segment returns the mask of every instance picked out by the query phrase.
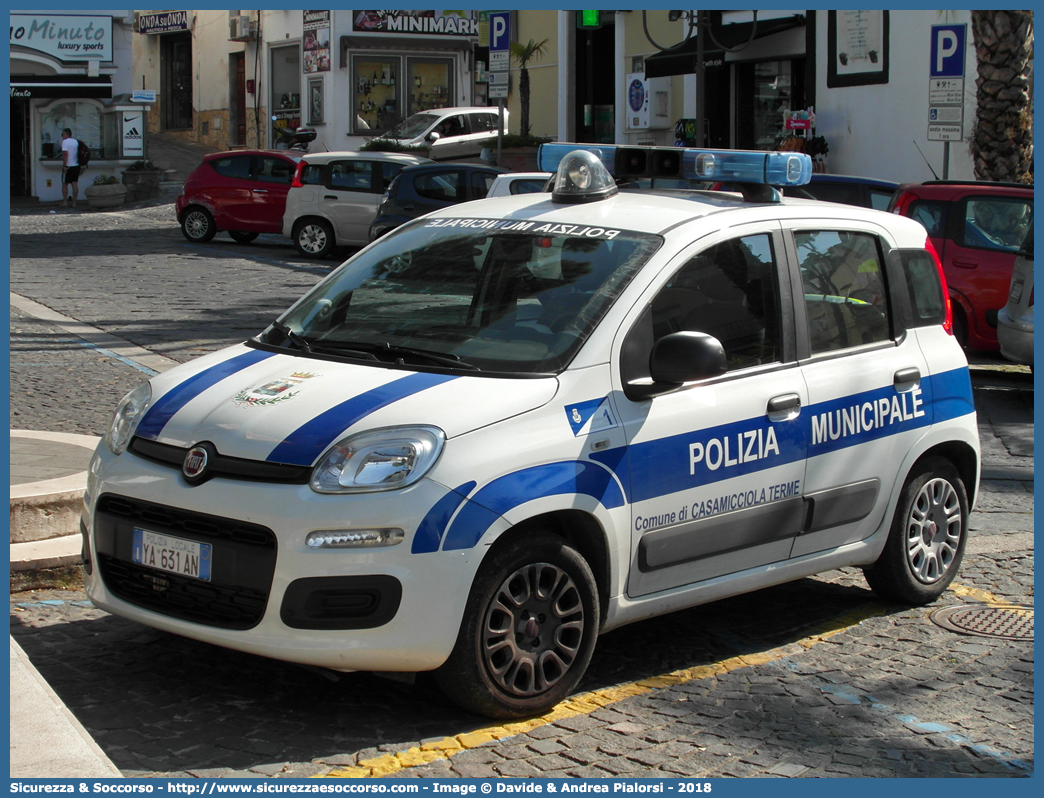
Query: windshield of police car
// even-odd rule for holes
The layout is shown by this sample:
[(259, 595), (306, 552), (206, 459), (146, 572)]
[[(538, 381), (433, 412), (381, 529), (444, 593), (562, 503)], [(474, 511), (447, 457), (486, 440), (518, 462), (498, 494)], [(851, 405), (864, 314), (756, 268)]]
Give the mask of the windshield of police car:
[(659, 236), (601, 227), (513, 220), (440, 218), (419, 220), (389, 235), (344, 264), (285, 314), (265, 337), (270, 344), (307, 349), (311, 355), (367, 359), (411, 365), (513, 373), (543, 374), (561, 372), (629, 281), (663, 242)]

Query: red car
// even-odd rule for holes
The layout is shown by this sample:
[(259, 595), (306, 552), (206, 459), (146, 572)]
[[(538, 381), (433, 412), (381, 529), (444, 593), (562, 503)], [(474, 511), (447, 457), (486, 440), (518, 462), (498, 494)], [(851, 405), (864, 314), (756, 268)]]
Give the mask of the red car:
[(965, 349), (995, 351), (999, 348), (997, 336), (997, 312), (1006, 304), (1016, 255), (1033, 223), (1033, 186), (1024, 184), (942, 180), (900, 185), (889, 206), (891, 212), (913, 218), (923, 224), (943, 265), (953, 309), (953, 332)]
[(177, 217), (184, 235), (190, 242), (201, 243), (209, 241), (220, 231), (227, 231), (234, 240), (241, 243), (252, 241), (261, 233), (281, 233), (286, 200), (297, 165), (303, 154), (280, 151), (238, 150), (207, 155), (199, 166), (190, 175), (176, 201)]

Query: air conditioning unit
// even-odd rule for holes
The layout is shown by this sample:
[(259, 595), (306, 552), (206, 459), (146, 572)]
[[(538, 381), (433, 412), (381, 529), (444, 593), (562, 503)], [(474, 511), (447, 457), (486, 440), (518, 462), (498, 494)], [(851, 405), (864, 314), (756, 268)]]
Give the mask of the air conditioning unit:
[(231, 16), (229, 20), (230, 28), (229, 41), (251, 41), (257, 38), (257, 28), (256, 24), (249, 15)]

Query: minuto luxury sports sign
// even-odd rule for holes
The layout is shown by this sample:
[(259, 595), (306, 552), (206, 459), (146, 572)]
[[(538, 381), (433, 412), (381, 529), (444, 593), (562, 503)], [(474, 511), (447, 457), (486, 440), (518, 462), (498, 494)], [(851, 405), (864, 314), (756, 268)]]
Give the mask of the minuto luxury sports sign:
[(112, 17), (108, 16), (37, 14), (10, 14), (10, 47), (19, 46), (42, 52), (65, 61), (101, 60), (110, 62), (113, 58)]

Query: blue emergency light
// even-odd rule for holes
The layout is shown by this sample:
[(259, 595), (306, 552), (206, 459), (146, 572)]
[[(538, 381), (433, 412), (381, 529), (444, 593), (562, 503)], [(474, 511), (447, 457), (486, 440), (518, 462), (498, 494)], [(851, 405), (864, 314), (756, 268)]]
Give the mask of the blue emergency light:
[[(538, 152), (538, 162), (540, 170), (557, 172), (562, 161), (569, 154), (580, 150), (594, 155), (615, 179), (654, 177), (671, 177), (754, 186), (800, 186), (810, 182), (812, 173), (812, 159), (804, 153), (662, 147), (633, 147), (617, 145), (596, 145), (554, 142), (540, 145)], [(774, 192), (751, 189), (752, 197), (763, 201), (778, 198)]]

